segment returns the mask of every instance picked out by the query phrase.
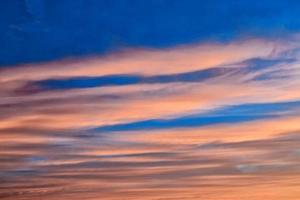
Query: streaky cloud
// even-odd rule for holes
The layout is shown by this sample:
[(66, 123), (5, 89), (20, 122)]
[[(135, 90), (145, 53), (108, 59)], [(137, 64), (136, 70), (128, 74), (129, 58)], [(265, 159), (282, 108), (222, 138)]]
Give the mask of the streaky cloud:
[[(185, 127), (194, 127), (228, 123), (239, 123), (248, 121), (265, 119), (277, 117), (287, 116), (293, 114), (298, 114), (300, 110), (300, 100), (295, 102), (287, 102), (271, 103), (251, 104), (237, 105), (231, 106), (208, 113), (198, 115), (187, 116), (183, 116), (178, 118), (172, 119), (154, 119), (124, 124), (119, 124), (101, 127), (90, 130), (93, 132), (128, 131), (160, 129), (176, 128)], [(295, 110), (297, 112), (290, 112)]]

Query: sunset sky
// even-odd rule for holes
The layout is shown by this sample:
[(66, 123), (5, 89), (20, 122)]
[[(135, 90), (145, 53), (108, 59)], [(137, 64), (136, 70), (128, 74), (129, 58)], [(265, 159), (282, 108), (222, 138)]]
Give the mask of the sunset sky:
[(266, 0), (206, 0), (3, 0), (0, 5), (0, 199), (9, 200), (300, 200), (300, 1)]

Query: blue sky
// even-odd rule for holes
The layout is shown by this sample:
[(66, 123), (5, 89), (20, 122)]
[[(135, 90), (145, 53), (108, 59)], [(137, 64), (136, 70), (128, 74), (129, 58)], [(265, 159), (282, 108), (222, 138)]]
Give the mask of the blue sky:
[(131, 0), (119, 0), (115, 1), (99, 0), (47, 0), (18, 0), (2, 2), (0, 16), (0, 42), (3, 49), (0, 54), (0, 66), (46, 61), (68, 57), (105, 54), (126, 47), (142, 47), (161, 48), (170, 47), (182, 44), (191, 44), (196, 42), (215, 41), (227, 42), (236, 38), (257, 36), (267, 38), (271, 37), (278, 38), (299, 31), (300, 25), (299, 19), (300, 7), (298, 1), (279, 1), (275, 0), (253, 1), (244, 0), (240, 1), (225, 1), (215, 0), (209, 1), (189, 0), (185, 1), (175, 0), (151, 0), (147, 1)]

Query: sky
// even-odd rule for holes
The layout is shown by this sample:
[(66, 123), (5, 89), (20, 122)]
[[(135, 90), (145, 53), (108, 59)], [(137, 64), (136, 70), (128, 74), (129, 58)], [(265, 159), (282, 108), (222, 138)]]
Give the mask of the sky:
[(217, 200), (299, 200), (300, 194), (300, 2), (269, 0), (255, 1), (189, 0), (15, 0), (5, 0), (0, 3), (0, 200), (55, 200), (59, 199), (74, 200), (139, 200)]

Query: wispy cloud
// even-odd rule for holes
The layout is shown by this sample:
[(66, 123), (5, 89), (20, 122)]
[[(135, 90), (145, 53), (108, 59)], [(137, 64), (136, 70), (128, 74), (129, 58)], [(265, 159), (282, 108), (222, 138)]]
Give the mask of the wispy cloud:
[(50, 199), (119, 199), (126, 195), (127, 200), (142, 199), (239, 199), (243, 198), (260, 199), (266, 196), (273, 200), (295, 199), (299, 197), (299, 134), (300, 97), (299, 62), (298, 43), (281, 40), (245, 39), (225, 44), (211, 43), (157, 50), (141, 49), (133, 49), (107, 55), (103, 57), (1, 68), (0, 75), (0, 136), (0, 197), (7, 199), (33, 199), (37, 198)]

